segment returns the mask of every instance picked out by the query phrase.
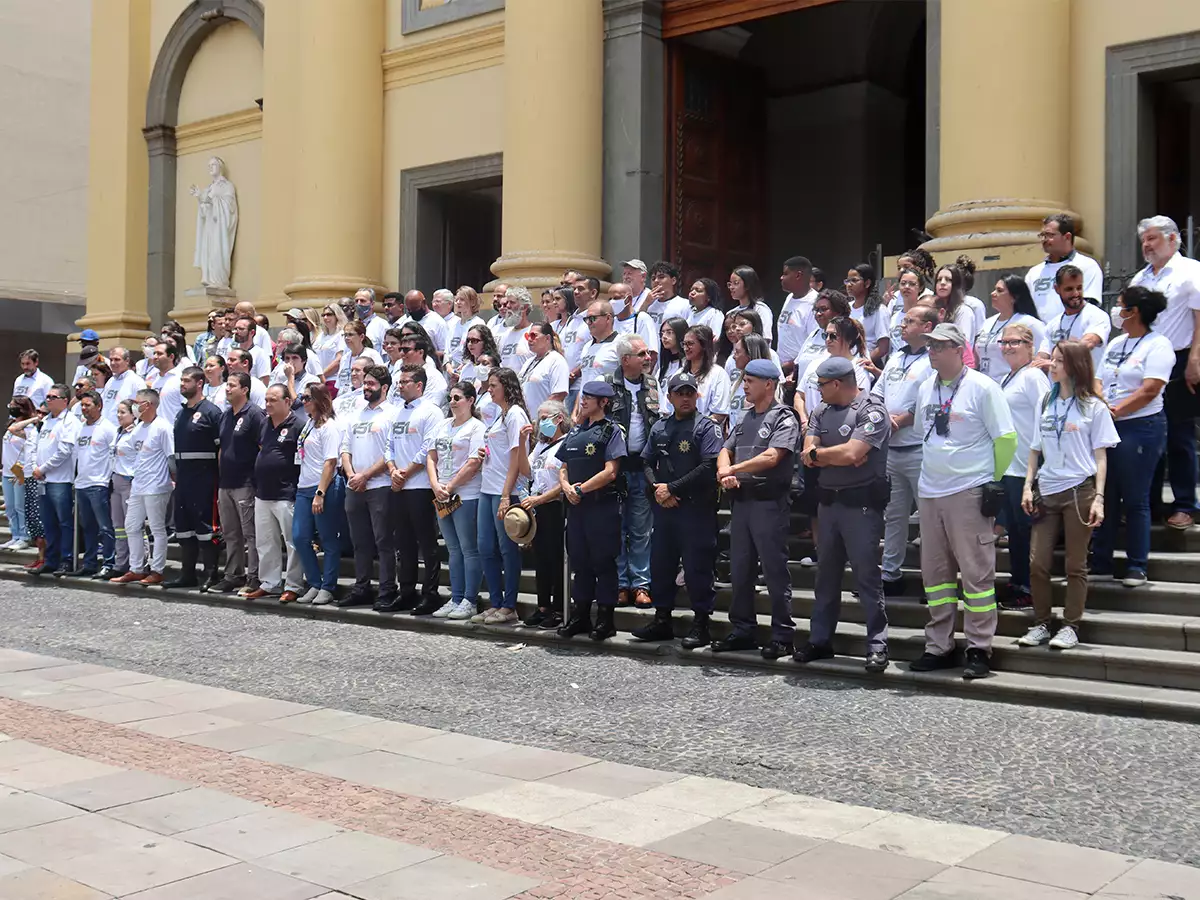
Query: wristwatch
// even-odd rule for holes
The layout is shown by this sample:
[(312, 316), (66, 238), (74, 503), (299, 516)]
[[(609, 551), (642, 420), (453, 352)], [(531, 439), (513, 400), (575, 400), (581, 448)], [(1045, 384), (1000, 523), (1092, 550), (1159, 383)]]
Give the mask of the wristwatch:
[(574, 491), (578, 494), (582, 496), (584, 492), (583, 491), (583, 487), (582, 483), (577, 483), (572, 486)]
[(809, 453), (810, 462), (811, 461), (815, 463), (817, 460), (817, 448), (813, 447), (815, 448), (810, 448)]
[(318, 488), (315, 492), (315, 496), (318, 497), (324, 497), (325, 495), (325, 491)]

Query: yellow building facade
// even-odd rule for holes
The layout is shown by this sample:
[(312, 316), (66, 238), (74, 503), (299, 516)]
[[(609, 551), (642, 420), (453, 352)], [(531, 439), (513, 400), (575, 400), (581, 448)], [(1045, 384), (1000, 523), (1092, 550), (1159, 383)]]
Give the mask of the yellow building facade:
[[(1067, 209), (1079, 218), (1082, 244), (1119, 272), (1139, 263), (1133, 228), (1143, 214), (1200, 210), (1200, 176), (1186, 167), (1200, 152), (1200, 95), (1188, 74), (1200, 61), (1200, 4), (1171, 0), (573, 0), (93, 0), (85, 316), (76, 324), (98, 330), (107, 345), (134, 342), (169, 317), (195, 332), (211, 308), (247, 299), (278, 322), (276, 311), (351, 295), (359, 288), (431, 290), (498, 279), (535, 288), (556, 283), (568, 267), (604, 278), (625, 258), (674, 259), (690, 276), (711, 273), (722, 285), (731, 262), (750, 262), (769, 280), (785, 257), (801, 252), (834, 273), (874, 253), (882, 260), (922, 240), (940, 258), (969, 252), (983, 270), (1026, 267), (1041, 257), (1036, 237), (1043, 215)], [(197, 215), (190, 187), (206, 185), (214, 155), (237, 190), (238, 222), (229, 291), (204, 290), (193, 262)], [(1168, 151), (1180, 140), (1190, 149), (1178, 166)]]

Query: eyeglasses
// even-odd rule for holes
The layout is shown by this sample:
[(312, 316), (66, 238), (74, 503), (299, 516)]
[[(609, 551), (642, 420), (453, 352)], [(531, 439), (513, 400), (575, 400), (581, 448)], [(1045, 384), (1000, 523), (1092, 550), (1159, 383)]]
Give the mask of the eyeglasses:
[(840, 336), (837, 332), (827, 332), (824, 336), (825, 341), (828, 342), (838, 340)]
[(64, 398), (60, 396), (55, 394), (56, 395), (47, 394), (45, 398), (47, 401), (56, 400), (63, 400)]
[(600, 314), (596, 315), (589, 315), (584, 317), (584, 320), (587, 324), (591, 324), (595, 322), (599, 319), (606, 317), (609, 314)]
[(682, 346), (686, 348), (696, 347), (700, 345), (698, 341), (686, 339), (682, 341)]
[(904, 288), (916, 289), (920, 285), (916, 282), (912, 281), (899, 281), (899, 287)]
[(823, 388), (826, 386), (836, 383), (838, 379), (829, 379), (825, 380), (818, 380), (817, 385), (818, 389)]
[(1007, 347), (1009, 348), (1018, 347), (1023, 344), (1033, 343), (1032, 342), (1024, 339), (1002, 339), (998, 342), (1001, 347)]
[(1041, 240), (1045, 240), (1056, 237), (1062, 236), (1059, 232), (1054, 232), (1042, 231), (1036, 236)]
[(482, 338), (476, 337), (468, 337), (465, 342), (469, 344), (474, 343), (481, 343), (483, 342)]
[(942, 351), (954, 345), (951, 342), (938, 340), (930, 340), (927, 345), (929, 350), (934, 351)]
[(449, 402), (454, 403), (465, 401), (467, 398), (463, 395), (453, 395), (449, 397)]
[(859, 278), (848, 278), (843, 281), (844, 285), (849, 286), (855, 284), (863, 283), (863, 279)]

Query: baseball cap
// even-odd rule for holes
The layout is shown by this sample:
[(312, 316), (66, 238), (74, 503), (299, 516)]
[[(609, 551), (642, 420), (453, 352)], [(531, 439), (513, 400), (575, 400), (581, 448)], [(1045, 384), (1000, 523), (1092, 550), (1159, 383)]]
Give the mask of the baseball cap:
[(966, 342), (965, 337), (961, 331), (956, 325), (949, 323), (941, 323), (936, 326), (929, 335), (928, 340), (935, 341), (947, 341), (952, 343), (957, 346), (965, 346)]
[(621, 267), (631, 267), (639, 270), (645, 274), (648, 270), (647, 264), (640, 259), (635, 258), (621, 263)]
[(80, 337), (80, 341), (84, 343), (98, 343), (100, 339), (99, 334), (94, 330), (89, 328), (81, 332)]
[(671, 393), (683, 390), (690, 390), (694, 392), (698, 392), (698, 383), (695, 377), (691, 372), (679, 371), (672, 376), (668, 383), (668, 392)]

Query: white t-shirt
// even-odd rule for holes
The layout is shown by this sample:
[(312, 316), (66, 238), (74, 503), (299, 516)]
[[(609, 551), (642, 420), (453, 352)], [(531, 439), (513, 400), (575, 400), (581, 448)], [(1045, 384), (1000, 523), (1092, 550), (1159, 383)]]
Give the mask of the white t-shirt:
[(13, 466), (19, 463), (23, 463), (23, 453), (26, 440), (24, 434), (12, 434), (5, 430), (0, 438), (2, 442), (2, 473), (4, 477), (13, 477)]
[(536, 495), (544, 494), (559, 484), (558, 472), (562, 465), (557, 455), (562, 439), (552, 445), (539, 440), (530, 455), (530, 464), (532, 476), (531, 494)]
[(376, 350), (364, 347), (362, 353), (356, 358), (348, 348), (342, 355), (341, 363), (337, 372), (336, 386), (339, 392), (350, 389), (351, 383), (351, 369), (355, 360), (361, 357), (368, 359), (371, 365), (384, 365), (383, 359)]
[(1032, 352), (1036, 353), (1044, 346), (1046, 334), (1046, 327), (1040, 319), (1026, 314), (1014, 313), (1008, 320), (1002, 321), (997, 313), (986, 320), (976, 336), (975, 349), (977, 369), (999, 383), (1012, 369), (1003, 356), (1000, 344), (1004, 330), (1010, 325), (1022, 324), (1030, 328), (1033, 334)]
[[(265, 400), (266, 386), (258, 379), (250, 378), (249, 401), (260, 408), (265, 410)], [(224, 412), (230, 409), (231, 405), (227, 398), (226, 384), (223, 383), (213, 391), (211, 396), (206, 398)]]
[(610, 338), (598, 344), (590, 338), (584, 346), (580, 358), (581, 375), (578, 384), (581, 389), (588, 384), (614, 372), (620, 363), (615, 347), (616, 332)]
[(653, 354), (657, 354), (660, 348), (659, 327), (647, 313), (639, 313), (626, 319), (614, 318), (614, 329), (619, 333), (633, 333), (642, 338), (646, 344), (648, 350)]
[[(706, 376), (698, 381), (697, 414), (707, 416), (730, 415), (732, 410), (732, 386), (730, 378), (723, 368), (714, 365)], [(669, 399), (669, 394), (664, 390), (660, 390), (660, 417), (673, 416), (674, 408)]]
[(134, 474), (134, 466), (136, 459), (136, 452), (133, 435), (137, 423), (127, 431), (118, 430), (115, 439), (113, 453), (114, 458), (113, 465), (113, 474), (132, 478)]
[(560, 340), (563, 347), (563, 354), (571, 370), (579, 367), (584, 346), (591, 340), (590, 332), (585, 321), (583, 312), (577, 312), (572, 314), (559, 332)]
[[(993, 480), (995, 464), (993, 450), (994, 439), (1016, 431), (1001, 386), (973, 369), (964, 368), (957, 391), (950, 385), (944, 385), (936, 374), (922, 382), (918, 392), (916, 427), (921, 430), (924, 445), (918, 491), (920, 498), (940, 498), (978, 487)], [(934, 415), (948, 402), (950, 417), (948, 435), (938, 435)]]
[[(1137, 339), (1125, 334), (1113, 339), (1106, 348), (1099, 373), (1105, 401), (1111, 406), (1115, 406), (1140, 389), (1145, 379), (1162, 380), (1164, 389), (1175, 364), (1175, 354), (1168, 336), (1151, 331)], [(1161, 390), (1150, 402), (1137, 411), (1122, 417), (1122, 420), (1140, 418), (1157, 414), (1163, 407), (1163, 391)]]
[[(691, 310), (690, 301), (680, 296), (676, 296), (668, 300), (663, 301), (659, 300), (651, 303), (647, 306), (645, 311), (653, 321), (656, 333), (660, 328), (663, 322), (671, 318), (687, 318)], [(640, 308), (640, 301), (633, 301), (636, 308)]]
[(407, 479), (402, 490), (430, 489), (431, 485), (424, 465), (432, 436), (444, 420), (441, 410), (423, 397), (417, 400), (395, 406), (393, 426), (385, 457), (402, 470), (417, 462), (421, 467)]
[[(485, 438), (487, 451), (482, 468), (481, 493), (501, 497), (506, 482), (512, 453), (518, 447), (521, 440), (520, 430), (530, 422), (523, 409), (518, 406), (513, 406), (502, 416), (496, 415), (492, 423), (486, 427)], [(518, 476), (512, 490), (515, 494), (524, 481), (523, 476)]]
[(113, 463), (113, 452), (117, 431), (116, 427), (101, 416), (95, 424), (90, 425), (85, 422), (81, 425), (76, 440), (77, 449), (75, 453), (76, 465), (75, 488), (80, 489), (92, 487), (107, 487), (111, 478)]
[(1001, 385), (1017, 435), (1017, 448), (1005, 475), (1025, 478), (1030, 449), (1036, 435), (1043, 400), (1049, 389), (1049, 381), (1045, 373), (1031, 365), (1027, 365), (1005, 378)]
[(449, 326), (446, 341), (445, 357), (447, 361), (457, 365), (462, 363), (467, 333), (473, 327), (484, 324), (483, 319), (476, 314), (464, 322), (456, 315)]
[(986, 308), (985, 304), (978, 298), (971, 295), (964, 295), (964, 302), (972, 311), (974, 320), (973, 325), (973, 330), (976, 335), (982, 327), (987, 317)]
[(385, 335), (390, 326), (387, 320), (377, 314), (373, 314), (370, 318), (362, 321), (366, 332), (366, 336), (371, 342), (373, 349), (381, 349)]
[(1079, 312), (1074, 314), (1063, 312), (1056, 316), (1047, 323), (1044, 338), (1039, 351), (1049, 356), (1056, 345), (1061, 341), (1070, 339), (1081, 340), (1085, 334), (1094, 334), (1100, 338), (1100, 342), (1091, 352), (1094, 370), (1098, 372), (1104, 353), (1104, 348), (1112, 328), (1110, 316), (1098, 307), (1085, 302)]
[(976, 325), (975, 316), (973, 310), (964, 303), (960, 304), (952, 319), (952, 324), (958, 327), (963, 334), (968, 345), (973, 345), (976, 335)]
[(1028, 269), (1025, 279), (1037, 306), (1039, 317), (1043, 322), (1048, 322), (1063, 311), (1063, 305), (1055, 289), (1055, 275), (1061, 267), (1068, 264), (1074, 265), (1084, 273), (1084, 297), (1100, 301), (1103, 296), (1103, 272), (1095, 260), (1077, 251), (1073, 251), (1068, 257), (1056, 263), (1045, 260)]
[[(1040, 416), (1031, 450), (1042, 452), (1044, 461), (1037, 475), (1039, 488), (1043, 496), (1055, 494), (1078, 486), (1087, 478), (1096, 474), (1095, 449), (1116, 446), (1120, 440), (1110, 412), (1102, 402), (1092, 398), (1081, 404), (1073, 397), (1066, 400), (1059, 398), (1048, 404)], [(1080, 509), (1079, 513), (1086, 517), (1088, 511)]]
[(253, 378), (261, 379), (270, 375), (271, 369), (271, 353), (269, 349), (265, 350), (256, 344), (250, 348), (249, 352), (252, 360), (250, 373)]
[[(761, 321), (763, 329), (763, 336), (768, 342), (772, 342), (773, 338), (773, 314), (769, 306), (762, 300), (756, 300), (752, 306), (746, 306), (739, 304), (730, 309), (727, 314), (737, 312), (741, 309), (753, 309), (757, 314)], [(714, 332), (715, 336), (720, 337), (719, 332)]]
[(319, 485), (325, 463), (329, 460), (338, 460), (342, 437), (340, 429), (334, 420), (329, 420), (319, 427), (312, 426), (311, 420), (302, 427), (298, 449), (301, 465), (298, 483), (300, 489), (315, 487)]
[(881, 305), (868, 317), (865, 312), (865, 307), (857, 307), (851, 306), (851, 318), (862, 323), (867, 344), (867, 355), (873, 354), (879, 340), (885, 338), (890, 339), (890, 321), (886, 311)]
[(34, 374), (18, 376), (14, 382), (13, 397), (29, 397), (35, 407), (39, 407), (44, 400), (46, 392), (53, 386), (54, 382), (52, 378), (39, 370), (35, 370)]
[(1163, 293), (1167, 300), (1167, 308), (1158, 315), (1152, 327), (1153, 331), (1166, 335), (1175, 350), (1189, 349), (1193, 339), (1193, 310), (1200, 309), (1200, 260), (1188, 259), (1177, 252), (1156, 275), (1149, 265), (1131, 279), (1130, 284), (1143, 286)]
[[(932, 372), (926, 351), (912, 355), (899, 351), (890, 356), (872, 390), (873, 394), (882, 400), (891, 416), (913, 413), (915, 418), (918, 387)], [(888, 445), (892, 447), (906, 447), (920, 445), (922, 436), (912, 424), (891, 433)]]
[(812, 289), (801, 298), (789, 293), (782, 306), (776, 324), (776, 333), (778, 337), (778, 353), (782, 359), (790, 361), (795, 360), (806, 337), (815, 325), (812, 312), (818, 293)]
[(794, 358), (794, 366), (797, 379), (802, 378), (813, 360), (826, 358), (829, 354), (826, 348), (825, 333), (824, 328), (818, 326), (813, 328), (802, 341)]
[(165, 420), (172, 427), (179, 412), (182, 408), (183, 402), (180, 391), (180, 377), (174, 369), (164, 374), (159, 375), (154, 384), (154, 389), (159, 395), (158, 417)]
[(322, 372), (321, 378), (325, 380), (324, 372), (335, 360), (338, 354), (346, 350), (344, 338), (340, 333), (320, 335), (313, 346)]
[[(818, 385), (817, 370), (824, 358), (811, 361), (798, 384), (798, 390), (802, 390), (804, 394), (807, 413), (810, 417), (822, 402)], [(855, 365), (855, 371), (856, 383), (861, 391), (871, 391), (871, 381), (870, 374), (861, 365)]]
[(724, 320), (724, 313), (712, 306), (708, 306), (701, 310), (689, 309), (686, 319), (689, 327), (704, 325), (710, 328), (715, 336), (720, 335)]
[[(435, 450), (438, 479), (444, 486), (461, 470), (463, 466), (483, 448), (485, 427), (479, 419), (472, 417), (460, 426), (455, 425), (453, 419), (444, 419), (434, 432), (425, 449), (426, 459), (430, 450)], [(474, 476), (467, 482), (457, 486), (454, 491), (464, 501), (478, 498), (481, 494), (482, 478), (481, 470), (477, 470)]]
[(501, 326), (496, 333), (496, 340), (501, 353), (500, 366), (512, 369), (516, 374), (521, 371), (526, 360), (534, 354), (525, 336), (530, 326), (518, 326)]
[(115, 375), (107, 382), (102, 390), (102, 416), (116, 426), (119, 403), (124, 400), (132, 400), (138, 391), (145, 387), (145, 382), (131, 368), (119, 376)]
[(133, 470), (132, 495), (145, 495), (169, 493), (172, 487), (168, 459), (174, 452), (173, 426), (160, 416), (149, 422), (138, 422), (134, 428), (132, 437), (135, 456)]
[[(421, 326), (428, 335), (435, 348), (439, 352), (445, 353), (448, 333), (447, 321), (430, 309), (419, 321), (406, 314), (401, 316), (390, 328), (399, 329), (410, 322)], [(382, 342), (377, 346), (382, 347)]]
[[(724, 368), (732, 383), (733, 378), (738, 372), (734, 355), (732, 353), (725, 361)], [(782, 371), (781, 361), (779, 355), (774, 349), (769, 349), (769, 358)]]
[(80, 420), (68, 411), (64, 411), (59, 417), (47, 416), (43, 421), (41, 428), (37, 435), (35, 463), (42, 471), (46, 483), (71, 483), (74, 479), (74, 458), (76, 449), (75, 442), (81, 424)]
[[(349, 416), (343, 432), (340, 453), (349, 453), (354, 472), (364, 471), (384, 459), (389, 447), (396, 407), (384, 401), (373, 409), (368, 405), (364, 405)], [(368, 480), (367, 489), (389, 487), (392, 482), (386, 468)]]
[(525, 363), (520, 373), (520, 380), (527, 407), (531, 415), (537, 417), (539, 407), (554, 393), (566, 393), (569, 388), (569, 369), (565, 359), (558, 351), (550, 350), (541, 358), (531, 357)]

